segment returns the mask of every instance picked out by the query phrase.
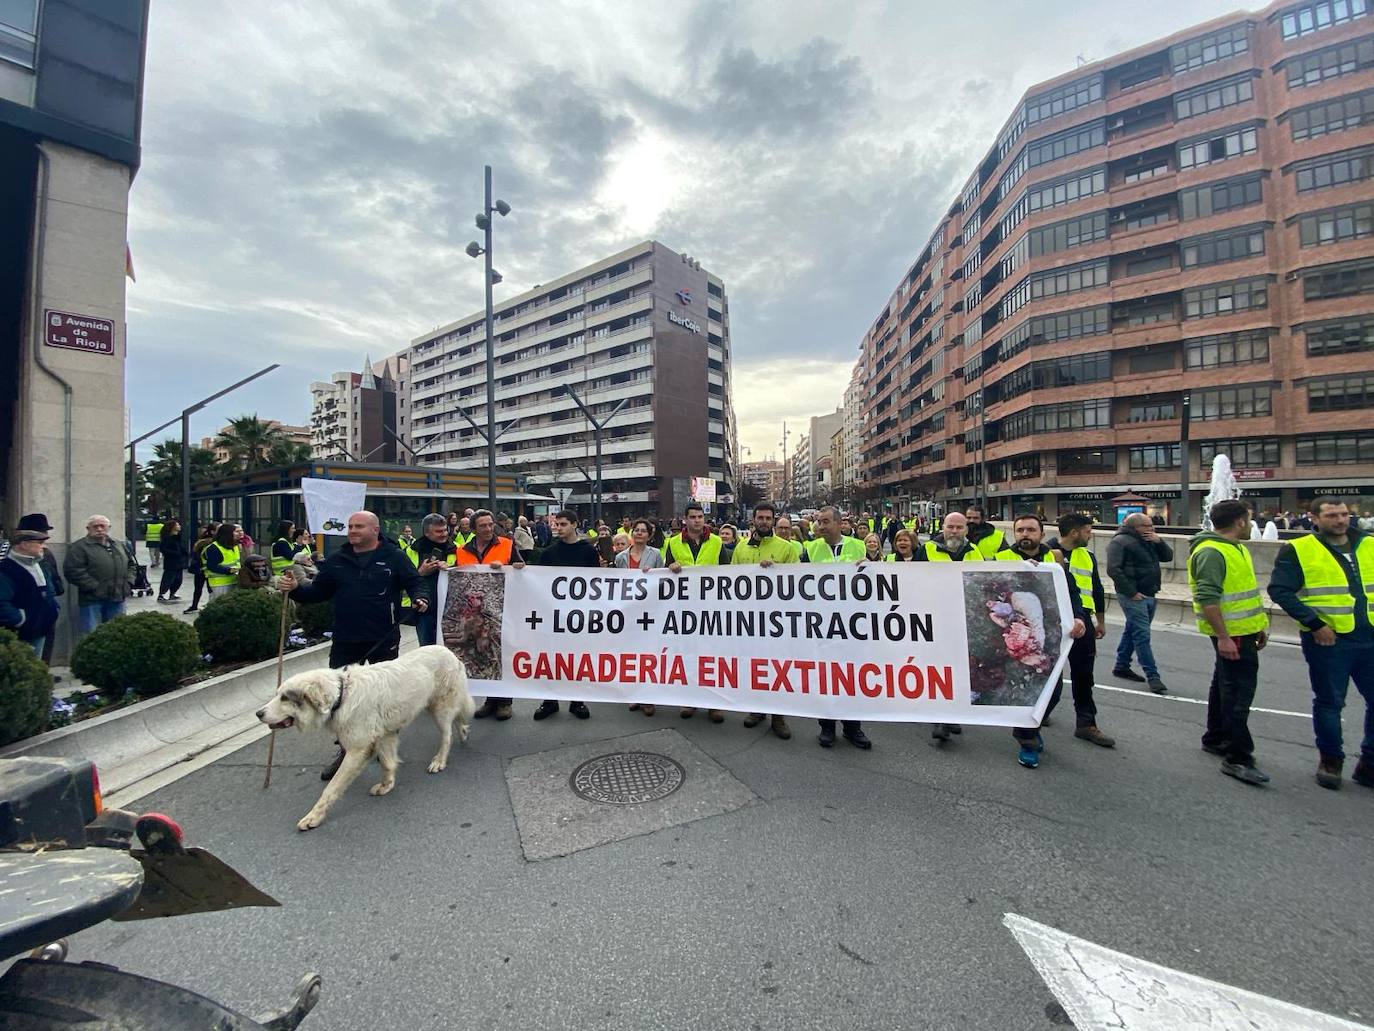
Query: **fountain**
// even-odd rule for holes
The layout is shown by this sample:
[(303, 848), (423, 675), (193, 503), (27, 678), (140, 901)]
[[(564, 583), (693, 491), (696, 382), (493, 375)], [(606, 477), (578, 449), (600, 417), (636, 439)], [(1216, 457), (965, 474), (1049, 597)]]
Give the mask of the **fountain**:
[(1203, 502), (1201, 525), (1204, 530), (1211, 530), (1212, 526), (1209, 515), (1212, 506), (1220, 501), (1240, 498), (1240, 493), (1231, 466), (1229, 458), (1226, 454), (1218, 453), (1214, 458), (1212, 465), (1212, 472), (1209, 490)]
[(1278, 527), (1276, 521), (1270, 520), (1266, 524), (1261, 538), (1266, 541), (1280, 541), (1280, 537)]

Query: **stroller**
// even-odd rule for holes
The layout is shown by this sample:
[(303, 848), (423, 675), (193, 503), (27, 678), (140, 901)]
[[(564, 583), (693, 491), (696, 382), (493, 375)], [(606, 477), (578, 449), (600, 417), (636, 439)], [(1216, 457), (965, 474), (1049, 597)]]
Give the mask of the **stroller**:
[(136, 570), (135, 580), (132, 589), (132, 597), (145, 597), (153, 594), (153, 590), (147, 575), (147, 565), (138, 563), (134, 544), (126, 539), (123, 543), (125, 551)]

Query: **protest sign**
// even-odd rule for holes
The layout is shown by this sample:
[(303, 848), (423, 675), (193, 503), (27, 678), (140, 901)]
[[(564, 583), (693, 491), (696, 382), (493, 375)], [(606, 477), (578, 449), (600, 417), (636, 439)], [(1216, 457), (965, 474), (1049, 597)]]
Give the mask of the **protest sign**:
[(1025, 563), (860, 564), (699, 567), (679, 574), (606, 569), (461, 567), (440, 575), (441, 640), (466, 663), (473, 695), (665, 704), (821, 718), (1037, 726), (1067, 657), (1072, 617), (1064, 572), (1056, 566)]
[(347, 517), (354, 512), (362, 510), (365, 504), (366, 484), (361, 482), (310, 478), (302, 478), (301, 483), (302, 496), (306, 511), (309, 529), (315, 533), (340, 536), (346, 536)]

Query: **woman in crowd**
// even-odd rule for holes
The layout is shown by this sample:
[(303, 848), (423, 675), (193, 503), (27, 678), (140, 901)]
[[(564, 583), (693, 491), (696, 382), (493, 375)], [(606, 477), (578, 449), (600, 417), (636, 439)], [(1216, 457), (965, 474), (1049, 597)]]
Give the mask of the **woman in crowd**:
[(232, 523), (226, 522), (219, 526), (212, 541), (207, 544), (201, 553), (207, 584), (212, 590), (216, 587), (230, 587), (236, 584), (241, 561), (246, 552), (242, 544), (246, 537), (240, 527)]
[(867, 561), (883, 561), (882, 544), (880, 537), (875, 533), (869, 533), (864, 539), (865, 548)]
[(256, 544), (247, 531), (240, 526), (235, 526), (236, 536), (238, 545), (241, 550), (241, 555), (245, 556), (256, 551)]
[(277, 525), (270, 556), (271, 568), (274, 576), (279, 575), (287, 569), (294, 563), (297, 546), (295, 539), (295, 526), (291, 520), (283, 519)]
[[(614, 563), (617, 568), (635, 570), (646, 572), (665, 567), (661, 553), (649, 543), (654, 528), (647, 519), (638, 519), (633, 522), (630, 537), (626, 538), (623, 533), (616, 535), (617, 552)], [(635, 703), (629, 706), (630, 711), (642, 711), (647, 718), (653, 716), (656, 711), (655, 705)], [(618, 547), (622, 539), (625, 543), (625, 548)]]
[(911, 531), (904, 528), (897, 531), (893, 539), (894, 553), (886, 557), (887, 561), (902, 562), (915, 561), (915, 538)]
[(628, 534), (623, 532), (616, 532), (612, 538), (612, 549), (614, 557), (614, 564), (620, 566), (619, 559), (620, 555), (627, 551), (630, 546), (630, 538)]
[(161, 603), (174, 603), (178, 601), (177, 594), (182, 585), (184, 572), (189, 564), (189, 555), (186, 545), (182, 539), (181, 525), (176, 518), (169, 518), (163, 525), (159, 547), (161, 552), (163, 568), (158, 590), (157, 601)]
[(306, 583), (311, 582), (318, 573), (314, 558), (314, 545), (313, 536), (307, 528), (300, 528), (295, 531), (294, 549), (291, 568), (297, 582)]
[(192, 604), (183, 612), (187, 614), (198, 611), (202, 592), (208, 590), (203, 561), (203, 553), (205, 548), (212, 543), (220, 525), (211, 521), (201, 528), (199, 535), (191, 547), (189, 557), (189, 568), (192, 572), (194, 588)]
[(718, 535), (721, 541), (720, 565), (725, 565), (731, 563), (738, 534), (737, 528), (732, 524), (726, 523), (721, 525)]

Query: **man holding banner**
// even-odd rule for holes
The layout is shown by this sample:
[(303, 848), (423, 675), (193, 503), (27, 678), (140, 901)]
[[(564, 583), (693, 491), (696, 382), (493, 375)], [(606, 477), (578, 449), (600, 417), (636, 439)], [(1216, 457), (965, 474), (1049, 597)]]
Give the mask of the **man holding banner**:
[[(839, 514), (834, 506), (828, 505), (820, 508), (815, 517), (815, 526), (819, 536), (803, 543), (807, 562), (816, 564), (833, 563), (861, 563), (866, 557), (865, 544), (855, 538), (842, 536)], [(860, 720), (844, 720), (842, 733), (845, 739), (861, 750), (872, 749), (872, 743), (863, 730)], [(822, 748), (830, 748), (834, 745), (836, 720), (832, 719), (819, 719), (820, 731), (818, 742)]]
[[(798, 561), (791, 542), (782, 540), (773, 533), (776, 510), (770, 502), (759, 502), (753, 510), (753, 529), (749, 535), (737, 544), (732, 559), (732, 565), (739, 565), (756, 563), (766, 568), (778, 563), (790, 563)], [(784, 741), (791, 738), (791, 732), (784, 716), (775, 714), (768, 717), (763, 713), (753, 712), (748, 715), (742, 724), (750, 729), (769, 717), (772, 732)]]
[[(703, 506), (698, 501), (689, 501), (685, 507), (682, 531), (665, 538), (663, 550), (664, 562), (672, 573), (681, 573), (684, 567), (713, 566), (721, 563), (724, 544), (719, 536), (711, 534), (706, 526)], [(717, 709), (710, 709), (707, 714), (712, 722), (721, 723), (724, 719), (724, 713)], [(696, 714), (696, 707), (683, 706), (680, 710), (680, 717), (687, 720)]]

